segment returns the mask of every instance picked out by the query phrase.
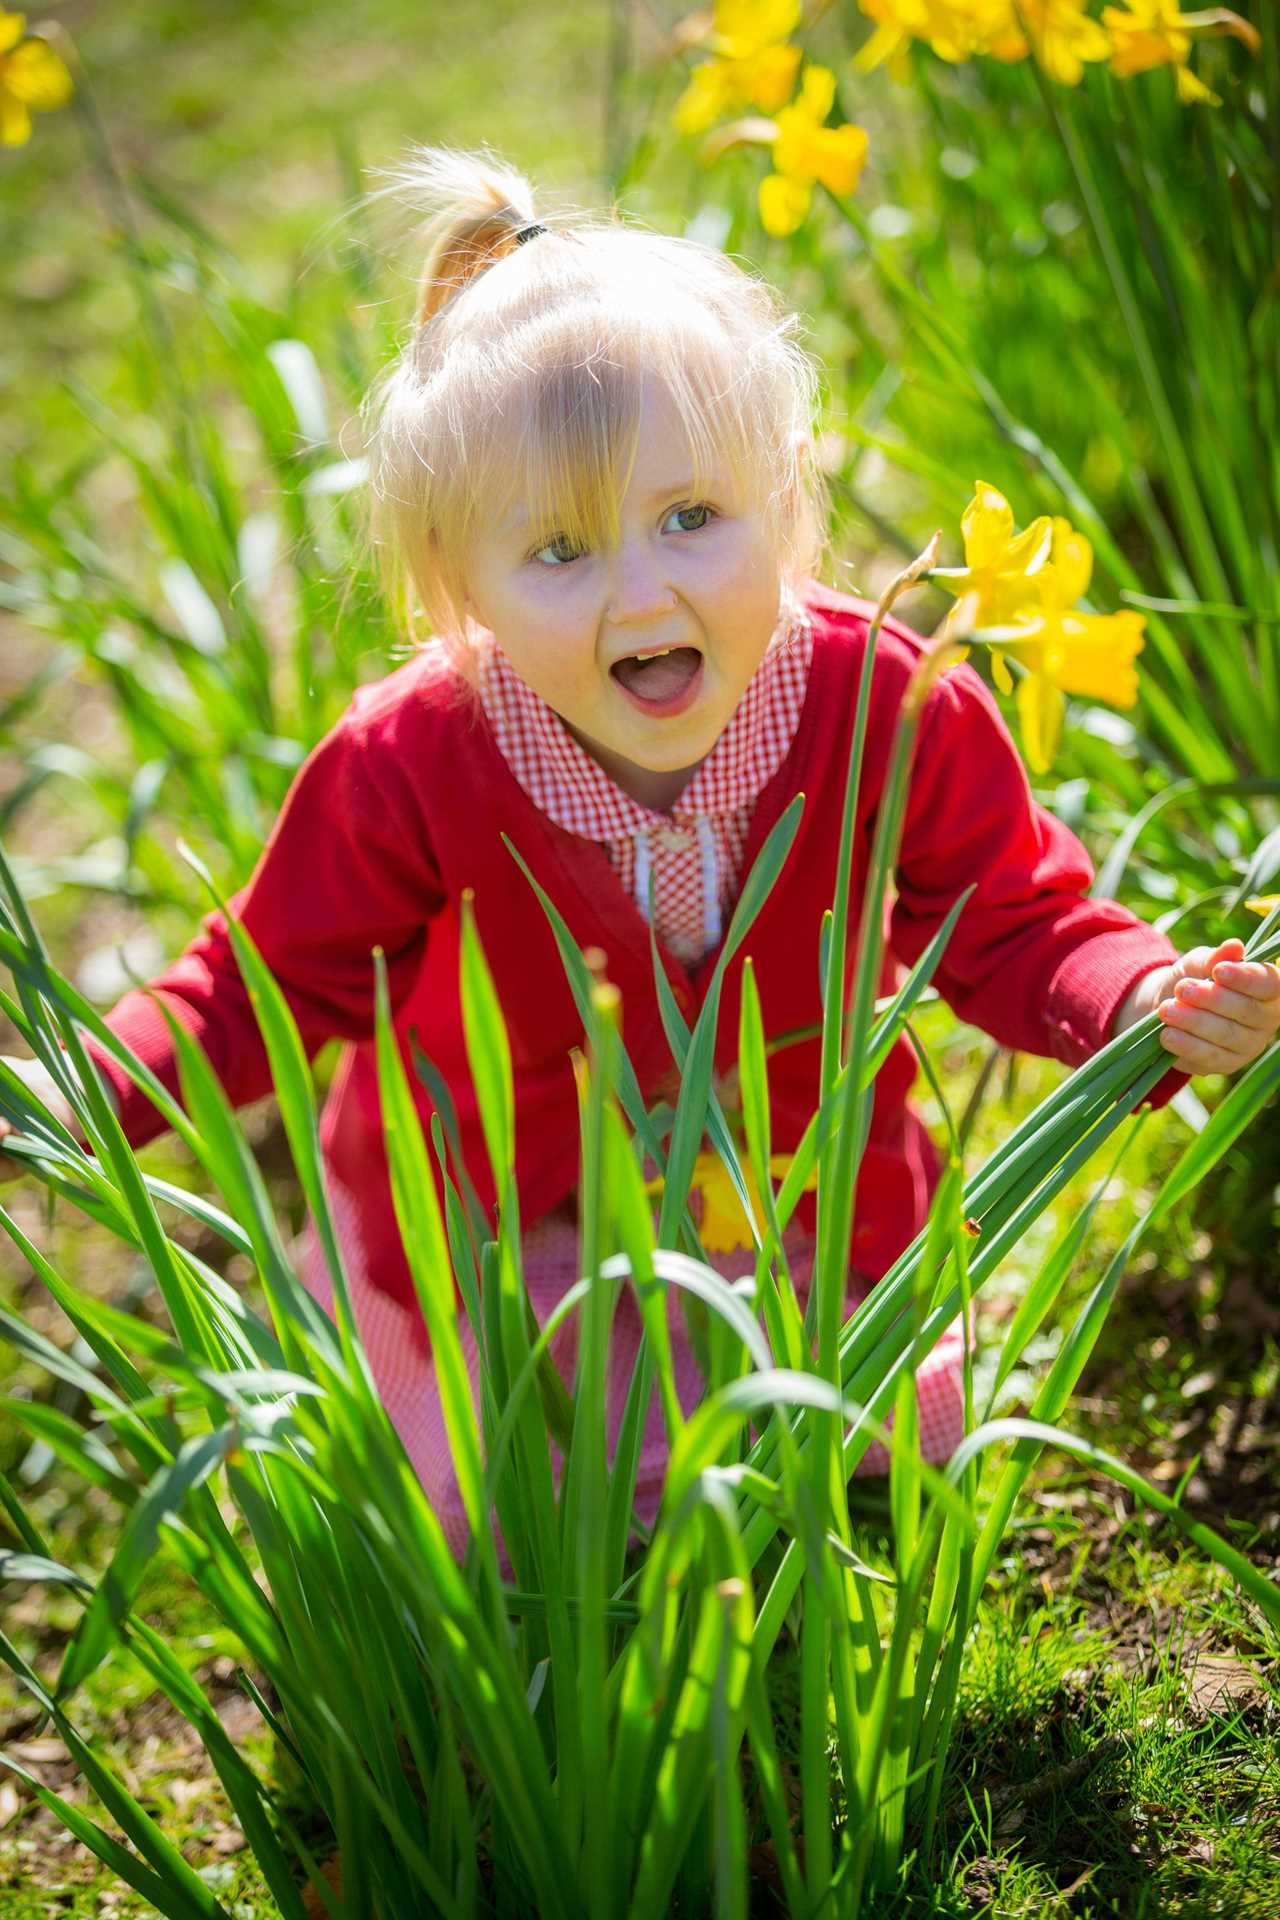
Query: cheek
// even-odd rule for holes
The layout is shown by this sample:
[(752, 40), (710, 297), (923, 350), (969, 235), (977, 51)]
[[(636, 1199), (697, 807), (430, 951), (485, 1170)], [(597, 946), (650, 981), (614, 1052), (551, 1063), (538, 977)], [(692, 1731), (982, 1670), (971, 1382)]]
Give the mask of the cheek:
[(723, 592), (738, 599), (743, 613), (749, 616), (762, 611), (771, 615), (780, 597), (781, 578), (779, 566), (763, 528), (756, 527), (744, 532), (733, 552), (723, 556), (723, 565), (718, 569)]
[(595, 665), (594, 636), (584, 630), (565, 607), (552, 616), (544, 610), (525, 608), (522, 618), (519, 613), (505, 635), (499, 634), (511, 663), (524, 680), (553, 705), (563, 705), (565, 698), (580, 700), (592, 691)]

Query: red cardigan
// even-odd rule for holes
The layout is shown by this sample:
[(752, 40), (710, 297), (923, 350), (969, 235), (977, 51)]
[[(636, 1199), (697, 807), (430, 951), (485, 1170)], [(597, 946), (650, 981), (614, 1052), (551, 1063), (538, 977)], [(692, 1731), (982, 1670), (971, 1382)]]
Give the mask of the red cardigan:
[[(558, 828), (523, 793), (457, 673), (429, 652), (356, 694), (348, 711), (300, 770), (250, 883), (232, 902), (285, 992), (310, 1052), (335, 1035), (349, 1042), (324, 1109), (321, 1137), (330, 1170), (354, 1198), (371, 1276), (406, 1305), (414, 1299), (392, 1209), (380, 1126), (372, 1032), (374, 945), (385, 950), (398, 1035), (415, 1033), (453, 1091), (468, 1169), (485, 1204), (494, 1197), (462, 1035), (458, 982), (459, 899), (467, 887), (508, 1026), (515, 1077), (517, 1176), (522, 1222), (529, 1227), (573, 1192), (578, 1166), (577, 1104), (569, 1050), (581, 1042), (581, 1026), (544, 913), (500, 837), (507, 833), (582, 945), (600, 947), (623, 997), (624, 1035), (647, 1099), (654, 1098), (671, 1067), (653, 988), (647, 926), (600, 846)], [(1120, 1002), (1141, 973), (1175, 956), (1169, 942), (1116, 903), (1088, 898), (1091, 863), (1071, 831), (1033, 803), (1019, 755), (983, 682), (963, 665), (935, 684), (922, 717), (889, 926), (892, 956), (914, 962), (964, 887), (976, 881), (934, 980), (957, 1013), (1010, 1047), (1078, 1064), (1105, 1042)], [(745, 849), (744, 874), (788, 801), (799, 791), (807, 800), (788, 863), (725, 980), (717, 1061), (727, 1067), (736, 1048), (742, 958), (753, 955), (767, 1037), (820, 1022), (818, 941), (823, 910), (831, 901), (855, 695), (871, 608), (816, 586), (810, 599), (816, 635), (808, 691), (790, 751), (758, 800)], [(902, 1040), (882, 1067), (859, 1189), (851, 1259), (867, 1275), (881, 1274), (921, 1226), (936, 1165), (931, 1141), (907, 1101), (916, 1061)], [(202, 1045), (233, 1102), (243, 1104), (271, 1089), (266, 1057), (220, 914), (152, 985)], [(855, 842), (854, 903), (860, 902), (899, 700), (922, 642), (890, 620), (878, 642)], [(817, 1042), (789, 1046), (770, 1061), (775, 1147), (791, 1149), (817, 1104)], [(177, 1077), (165, 1021), (144, 992), (128, 993), (108, 1022), (173, 1090)], [(100, 1052), (135, 1145), (162, 1130), (158, 1112)], [(678, 1003), (691, 1020), (705, 993), (717, 953), (690, 969), (662, 952)], [(430, 1103), (411, 1073), (424, 1120)]]

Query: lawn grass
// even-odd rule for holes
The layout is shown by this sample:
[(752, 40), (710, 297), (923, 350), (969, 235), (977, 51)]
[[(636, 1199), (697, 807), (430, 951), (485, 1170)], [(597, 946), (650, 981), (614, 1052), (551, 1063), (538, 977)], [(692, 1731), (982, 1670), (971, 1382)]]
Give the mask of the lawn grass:
[[(956, 1741), (944, 1790), (939, 1874), (913, 1863), (886, 1918), (988, 1914), (1013, 1917), (1239, 1914), (1269, 1920), (1280, 1908), (1280, 1690), (1262, 1658), (1259, 1621), (1212, 1564), (1071, 1461), (1046, 1457), (1012, 1526), (968, 1653)], [(1280, 1432), (1280, 1314), (1238, 1273), (1225, 1289), (1202, 1238), (1179, 1225), (1136, 1262), (1066, 1423), (1162, 1479), (1187, 1477), (1186, 1502), (1265, 1568), (1280, 1563), (1280, 1503), (1269, 1467)], [(215, 1879), (220, 1899), (243, 1920), (268, 1920), (273, 1908), (198, 1747), (126, 1659), (112, 1659), (77, 1697), (76, 1721), (139, 1781), (191, 1861)], [(120, 1888), (21, 1790), (0, 1808), (0, 1903), (6, 1920), (145, 1914), (146, 1903)], [(139, 1609), (207, 1681), (238, 1741), (286, 1798), (294, 1819), (323, 1852), (324, 1820), (234, 1680), (237, 1649), (181, 1575), (156, 1563)], [(33, 1513), (59, 1556), (90, 1575), (104, 1567), (114, 1539), (109, 1503), (53, 1466), (29, 1486)], [(1081, 1299), (1129, 1221), (1133, 1191), (1158, 1178), (1186, 1137), (1176, 1114), (1150, 1119), (1120, 1181), (1103, 1201), (1092, 1253), (1071, 1284)], [(9, 1615), (19, 1645), (48, 1678), (79, 1610), (71, 1598), (34, 1588)], [(1009, 1100), (997, 1090), (980, 1112), (970, 1153), (981, 1158), (1062, 1071), (1048, 1063), (1021, 1060)], [(937, 1005), (921, 1021), (952, 1091), (962, 1096), (980, 1066), (986, 1043)], [(40, 1776), (75, 1798), (74, 1773), (32, 1727), (26, 1703), (0, 1683), (0, 1745), (32, 1739)], [(99, 1265), (96, 1229), (56, 1224), (51, 1241), (88, 1285), (127, 1291), (131, 1276)], [(987, 1328), (999, 1327), (1034, 1268), (1034, 1252), (1020, 1249), (982, 1308)], [(785, 1646), (772, 1679), (782, 1753), (796, 1730)], [(273, 1151), (269, 1108), (261, 1108), (255, 1130), (274, 1174), (276, 1204), (296, 1214), (296, 1196)], [(860, 1482), (871, 1557), (885, 1546), (882, 1486)], [(38, 1290), (7, 1266), (4, 1303), (39, 1316)], [(10, 1428), (0, 1436), (0, 1468), (19, 1477), (26, 1450)], [(1089, 1189), (1081, 1178), (1061, 1197), (1053, 1217), (1061, 1230)], [(765, 1853), (757, 1860), (759, 1914), (777, 1913)], [(160, 1142), (148, 1152), (157, 1169), (180, 1178), (173, 1151)], [(39, 1212), (39, 1196), (23, 1190), (23, 1212)], [(55, 1339), (58, 1313), (37, 1322)], [(17, 1390), (48, 1390), (19, 1374)]]

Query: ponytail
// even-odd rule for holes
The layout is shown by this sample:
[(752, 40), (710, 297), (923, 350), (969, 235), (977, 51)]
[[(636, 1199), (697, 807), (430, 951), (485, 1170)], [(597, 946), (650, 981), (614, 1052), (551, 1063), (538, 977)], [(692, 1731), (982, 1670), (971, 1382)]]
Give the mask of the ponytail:
[(431, 321), (469, 282), (516, 247), (529, 228), (537, 226), (532, 187), (522, 175), (487, 153), (471, 153), (442, 148), (416, 147), (398, 167), (381, 173), (391, 183), (372, 199), (390, 193), (427, 220), (421, 239), (424, 249), (415, 314), (419, 327)]

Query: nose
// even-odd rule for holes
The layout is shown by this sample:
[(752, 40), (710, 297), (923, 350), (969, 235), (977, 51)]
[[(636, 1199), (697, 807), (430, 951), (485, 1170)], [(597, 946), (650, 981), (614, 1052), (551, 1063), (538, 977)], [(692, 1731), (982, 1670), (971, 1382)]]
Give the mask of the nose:
[(671, 613), (677, 605), (677, 599), (663, 566), (661, 554), (646, 539), (624, 539), (614, 551), (610, 571), (608, 616), (612, 624), (620, 626), (638, 625)]

